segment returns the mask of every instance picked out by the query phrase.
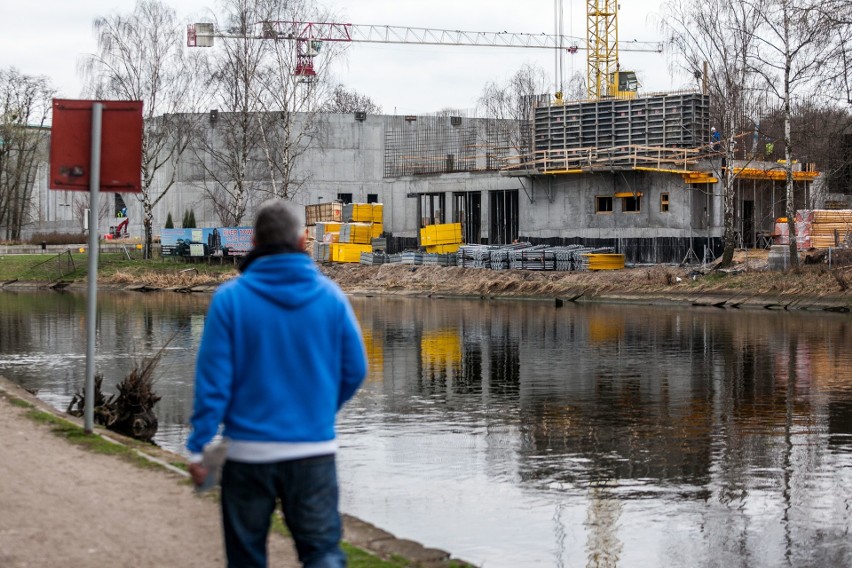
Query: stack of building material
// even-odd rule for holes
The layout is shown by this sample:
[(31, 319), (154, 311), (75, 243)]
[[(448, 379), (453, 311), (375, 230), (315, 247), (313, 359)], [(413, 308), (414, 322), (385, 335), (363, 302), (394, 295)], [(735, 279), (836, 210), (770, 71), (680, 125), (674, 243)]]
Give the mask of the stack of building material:
[(845, 245), (852, 241), (852, 210), (845, 209), (843, 210), (806, 210), (798, 211), (796, 215), (797, 247), (801, 250), (812, 248), (826, 248)]
[(592, 271), (601, 270), (617, 270), (624, 269), (625, 265), (625, 258), (623, 254), (603, 253), (582, 253), (583, 265), (582, 270), (588, 270)]
[(400, 263), (404, 264), (421, 265), (423, 260), (423, 253), (419, 251), (405, 251), (400, 254)]
[(331, 245), (328, 243), (314, 241), (313, 244), (312, 257), (318, 262), (331, 262)]
[(362, 252), (360, 255), (360, 264), (369, 265), (378, 265), (385, 264), (389, 262), (388, 255), (382, 252), (372, 252)]
[(352, 222), (354, 223), (345, 223), (340, 226), (340, 242), (350, 244), (370, 244), (372, 237), (372, 225), (367, 223)]
[[(343, 206), (341, 216), (343, 222), (339, 228), (340, 235), (339, 240), (341, 245), (349, 245), (356, 247), (349, 250), (342, 247), (340, 257), (352, 258), (364, 251), (371, 252), (375, 250), (372, 244), (374, 239), (379, 238), (383, 232), (383, 205), (376, 203), (352, 203)], [(360, 262), (360, 256), (354, 260), (348, 260), (345, 262)], [(380, 245), (380, 249), (386, 248)]]
[(333, 243), (330, 245), (331, 249), (330, 256), (332, 262), (356, 263), (360, 263), (360, 256), (362, 252), (372, 252), (372, 248), (369, 244), (365, 245), (361, 244)]
[(542, 270), (555, 270), (555, 253), (553, 248), (545, 245), (540, 245), (532, 246), (527, 242), (527, 246), (510, 249), (508, 253), (509, 264), (511, 269)]
[(321, 222), (341, 222), (343, 206), (342, 202), (332, 202), (328, 203), (308, 204), (305, 209), (306, 226), (313, 226)]
[(325, 237), (329, 234), (335, 234), (339, 235), (341, 223), (337, 222), (319, 222), (315, 224), (313, 231), (315, 240), (321, 242), (339, 242), (339, 237)]
[(467, 244), (459, 247), (458, 256), (458, 266), (472, 268), (491, 268), (491, 251), (499, 248), (494, 246), (474, 244)]
[(463, 242), (461, 223), (444, 224), (428, 225), (420, 230), (421, 245), (425, 247), (427, 253), (454, 253), (458, 251), (459, 247)]
[(445, 254), (435, 253), (425, 253), (422, 258), (422, 264), (426, 265), (447, 266), (456, 266), (458, 261), (456, 253), (449, 253)]
[(383, 205), (379, 203), (351, 203), (343, 206), (342, 217), (344, 222), (383, 223)]

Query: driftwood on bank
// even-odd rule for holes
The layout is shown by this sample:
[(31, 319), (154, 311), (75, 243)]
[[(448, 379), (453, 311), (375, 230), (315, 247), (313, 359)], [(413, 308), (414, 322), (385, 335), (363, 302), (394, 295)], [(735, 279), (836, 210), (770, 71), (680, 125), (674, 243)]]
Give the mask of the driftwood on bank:
[[(96, 375), (94, 394), (94, 422), (115, 432), (137, 439), (148, 442), (152, 440), (158, 429), (158, 420), (153, 408), (161, 398), (154, 390), (154, 381), (153, 372), (160, 360), (166, 348), (174, 337), (174, 334), (155, 355), (143, 358), (117, 386), (118, 393), (106, 397), (102, 391), (103, 375)], [(85, 394), (78, 391), (71, 399), (66, 412), (78, 417), (83, 415), (85, 407)]]

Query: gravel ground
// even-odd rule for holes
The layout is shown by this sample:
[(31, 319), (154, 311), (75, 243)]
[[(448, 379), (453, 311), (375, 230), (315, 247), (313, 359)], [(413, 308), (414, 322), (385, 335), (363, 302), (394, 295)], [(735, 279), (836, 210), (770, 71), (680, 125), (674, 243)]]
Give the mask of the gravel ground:
[[(25, 416), (27, 410), (12, 405), (0, 392), (0, 549), (0, 566), (5, 568), (66, 566), (75, 568), (100, 567), (198, 567), (225, 566), (218, 504), (212, 499), (199, 497), (175, 474), (140, 468), (115, 457), (86, 451), (52, 434), (47, 426), (37, 424)], [(270, 537), (270, 566), (299, 566), (290, 540), (279, 535)]]

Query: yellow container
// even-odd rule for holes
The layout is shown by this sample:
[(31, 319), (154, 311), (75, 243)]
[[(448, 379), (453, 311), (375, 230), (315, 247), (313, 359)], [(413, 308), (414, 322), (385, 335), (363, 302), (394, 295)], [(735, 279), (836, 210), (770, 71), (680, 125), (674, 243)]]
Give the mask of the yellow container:
[(383, 227), (382, 223), (378, 222), (374, 222), (371, 226), (371, 238), (379, 238), (383, 232)]
[(426, 246), (426, 252), (429, 253), (445, 254), (450, 253), (457, 253), (461, 245), (459, 244), (449, 244), (445, 245), (436, 245)]
[(360, 254), (363, 252), (372, 252), (372, 248), (370, 245), (366, 245), (339, 243), (331, 244), (331, 259), (333, 262), (352, 263), (360, 263)]

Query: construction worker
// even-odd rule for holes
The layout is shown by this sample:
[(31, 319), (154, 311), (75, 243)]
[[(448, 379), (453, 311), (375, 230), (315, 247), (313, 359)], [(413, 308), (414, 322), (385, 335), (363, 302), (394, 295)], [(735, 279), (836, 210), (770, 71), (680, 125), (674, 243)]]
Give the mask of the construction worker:
[(720, 134), (715, 127), (711, 127), (710, 131), (711, 145), (712, 150), (716, 152), (720, 151), (721, 147), (721, 138)]

